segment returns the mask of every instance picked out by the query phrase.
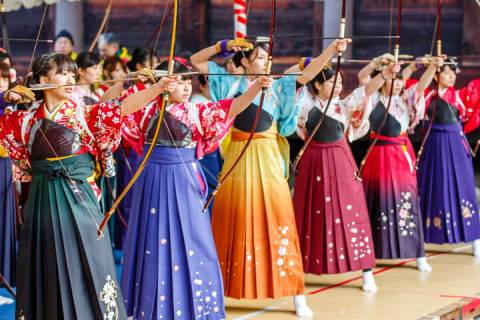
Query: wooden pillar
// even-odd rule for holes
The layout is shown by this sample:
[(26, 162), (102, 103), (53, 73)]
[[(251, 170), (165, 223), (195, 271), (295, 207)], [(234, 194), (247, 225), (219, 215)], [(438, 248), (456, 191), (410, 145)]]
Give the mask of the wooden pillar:
[(180, 3), (180, 20), (178, 25), (180, 30), (179, 38), (181, 46), (180, 50), (187, 50), (193, 53), (208, 45), (207, 40), (206, 24), (207, 22), (207, 8), (208, 0), (182, 0)]
[(75, 50), (79, 52), (83, 51), (84, 27), (84, 18), (83, 14), (84, 10), (82, 0), (72, 2), (64, 0), (60, 0), (56, 5), (55, 18), (55, 35), (59, 32), (64, 29), (71, 33), (74, 39), (75, 45)]
[[(324, 11), (324, 2), (325, 1), (321, 0), (314, 1), (313, 15), (314, 19), (313, 30), (312, 34), (316, 37), (323, 35), (324, 19), (323, 13)], [(313, 50), (312, 55), (318, 55), (323, 49), (323, 39), (314, 38), (313, 41)]]

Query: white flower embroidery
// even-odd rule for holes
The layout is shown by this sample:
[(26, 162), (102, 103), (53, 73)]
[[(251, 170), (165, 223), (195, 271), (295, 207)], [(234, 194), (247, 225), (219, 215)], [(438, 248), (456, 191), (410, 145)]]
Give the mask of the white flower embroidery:
[(411, 230), (417, 228), (410, 210), (411, 210), (412, 206), (411, 199), (411, 192), (402, 192), (402, 198), (399, 205), (398, 216), (399, 217), (398, 224), (399, 229), (402, 236), (408, 236), (410, 230), (410, 234), (413, 234)]
[(112, 279), (110, 275), (107, 275), (105, 284), (100, 294), (100, 299), (105, 305), (105, 311), (103, 315), (104, 320), (114, 320), (118, 319), (118, 308), (117, 304), (116, 299), (118, 295), (117, 290), (117, 285)]

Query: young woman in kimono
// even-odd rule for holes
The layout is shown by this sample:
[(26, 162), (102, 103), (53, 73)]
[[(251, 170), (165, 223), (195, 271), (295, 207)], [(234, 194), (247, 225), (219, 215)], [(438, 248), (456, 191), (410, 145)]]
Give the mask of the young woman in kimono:
[[(102, 74), (104, 80), (120, 80), (126, 77), (129, 71), (126, 63), (116, 56), (112, 56), (114, 57), (109, 57), (104, 60), (102, 66)], [(97, 88), (96, 92), (98, 96), (103, 96), (113, 84), (102, 83)]]
[[(360, 138), (368, 132), (368, 112), (370, 96), (383, 84), (380, 74), (365, 86), (359, 87), (343, 100), (339, 96), (342, 90), (343, 74), (339, 74), (335, 87), (333, 83), (335, 72), (331, 67), (325, 67), (306, 87), (306, 95), (298, 125), (298, 135), (304, 140), (311, 135), (319, 120), (323, 116), (332, 90), (334, 94), (324, 122), (307, 147), (297, 167), (293, 200), (305, 272), (321, 275), (363, 270), (363, 291), (377, 291), (371, 268), (375, 265), (375, 259), (369, 217), (362, 184), (355, 176), (357, 169), (353, 156), (347, 142)], [(385, 70), (385, 77), (390, 77), (399, 66), (393, 64)]]
[[(92, 83), (100, 80), (101, 76), (100, 57), (99, 59), (98, 55), (92, 52), (84, 52), (80, 53), (75, 61), (78, 67), (78, 72), (77, 83)], [(78, 85), (74, 87), (73, 97), (78, 99), (78, 103), (82, 103), (86, 105), (90, 105), (95, 104), (99, 102), (101, 96), (95, 91), (95, 84), (86, 84), (84, 85)]]
[[(198, 161), (206, 153), (214, 151), (221, 139), (228, 131), (235, 115), (244, 110), (264, 87), (271, 87), (271, 78), (259, 77), (246, 92), (234, 99), (222, 100), (218, 102), (189, 103), (192, 89), (190, 77), (181, 77), (175, 91), (170, 94), (158, 140), (151, 142), (159, 115), (160, 99), (135, 115), (136, 122), (142, 135), (137, 142), (147, 149), (151, 143), (156, 143), (150, 160), (135, 187), (126, 240), (124, 246), (124, 266), (122, 285), (128, 315), (136, 319), (225, 319), (221, 273), (211, 229), (209, 214), (202, 211), (208, 187), (201, 167)], [(175, 58), (174, 73), (189, 72), (183, 59)], [(167, 70), (167, 61), (158, 66), (163, 70)]]
[(123, 116), (137, 111), (167, 89), (174, 90), (174, 82), (166, 78), (148, 89), (125, 98), (88, 106), (77, 104), (71, 99), (77, 71), (76, 65), (68, 56), (61, 54), (40, 55), (33, 63), (31, 83), (57, 86), (41, 92), (44, 99), (33, 105), (26, 111), (16, 111), (0, 116), (0, 142), (7, 151), (18, 169), (19, 179), (32, 182), (24, 211), (24, 222), (20, 229), (18, 265), (17, 272), (22, 277), (17, 277), (16, 319), (126, 319), (124, 304), (116, 281), (115, 270), (108, 231), (97, 240), (97, 228), (103, 217), (98, 202), (99, 190), (93, 179), (96, 158), (100, 160), (104, 171), (110, 164), (105, 161), (104, 150), (114, 150), (119, 143)]
[[(293, 296), (297, 317), (312, 316), (312, 311), (308, 308), (304, 294), (304, 275), (298, 237), (295, 225), (294, 211), (286, 176), (289, 169), (289, 146), (284, 136), (292, 134), (295, 130), (302, 99), (296, 93), (297, 83), (303, 85), (314, 77), (338, 50), (346, 49), (347, 40), (336, 40), (298, 76), (286, 76), (275, 80), (271, 89), (266, 92), (257, 126), (254, 130), (253, 139), (230, 176), (219, 190), (214, 203), (212, 215), (212, 227), (223, 276), (226, 296), (236, 298), (258, 299)], [(263, 43), (252, 44), (242, 39), (220, 41), (215, 45), (199, 51), (191, 57), (192, 64), (202, 72), (209, 73), (209, 86), (213, 101), (237, 96), (247, 90), (258, 74), (264, 73), (268, 55), (268, 46)], [(232, 140), (225, 155), (222, 172), (227, 172), (236, 160), (247, 142), (260, 101), (259, 94), (250, 106), (236, 117), (233, 125)], [(208, 60), (221, 51), (237, 51), (233, 59), (237, 67), (242, 66), (247, 74), (238, 78), (231, 75), (223, 68)]]
[(425, 109), (425, 100), (422, 93), (430, 83), (441, 59), (436, 59), (426, 70), (417, 84), (404, 91), (405, 79), (401, 76), (395, 80), (393, 86), (392, 99), (385, 123), (379, 132), (383, 118), (386, 112), (392, 84), (392, 80), (384, 77), (385, 70), (381, 67), (374, 71), (373, 75), (382, 76), (382, 86), (370, 99), (370, 108), (368, 116), (371, 139), (379, 138), (377, 142), (366, 160), (362, 177), (372, 228), (376, 259), (397, 259), (416, 258), (418, 271), (431, 271), (431, 267), (427, 262), (425, 255), (421, 212), (419, 203), (416, 170), (415, 166), (416, 160), (415, 154), (407, 133), (411, 132), (423, 117)]
[[(474, 80), (465, 88), (458, 90), (454, 87), (457, 73), (456, 65), (446, 64), (440, 67), (438, 75), (436, 75), (434, 89), (425, 91), (426, 115), (425, 130), (433, 120), (432, 128), (427, 140), (419, 164), (418, 177), (421, 211), (424, 218), (424, 225), (425, 241), (429, 243), (446, 243), (473, 242), (473, 252), (475, 256), (480, 257), (480, 213), (475, 191), (475, 180), (472, 159), (468, 142), (463, 132), (463, 122), (471, 130), (479, 126), (478, 118), (471, 116), (477, 112), (480, 105), (475, 106), (473, 102), (478, 100), (480, 89), (479, 80)], [(447, 58), (450, 63), (455, 62)]]

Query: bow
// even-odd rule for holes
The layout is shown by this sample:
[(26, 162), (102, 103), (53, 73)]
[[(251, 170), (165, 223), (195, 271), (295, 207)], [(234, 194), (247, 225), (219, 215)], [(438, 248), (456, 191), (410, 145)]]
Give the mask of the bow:
[[(359, 180), (361, 180), (364, 167), (367, 159), (377, 142), (382, 132), (388, 116), (392, 101), (394, 85), (397, 74), (395, 72), (392, 77), (392, 78), (387, 106), (379, 127), (377, 131), (375, 139), (372, 141), (367, 150), (366, 154), (362, 160), (358, 171), (356, 177)], [(401, 27), (402, 5), (402, 0), (398, 0), (397, 28), (396, 33), (397, 37), (396, 38), (394, 50), (394, 63), (397, 64), (398, 60), (400, 48), (400, 35)]]
[[(206, 211), (216, 195), (218, 191), (223, 184), (243, 157), (253, 138), (260, 116), (266, 93), (266, 88), (263, 88), (261, 93), (260, 100), (252, 126), (247, 140), (243, 148), (229, 169), (222, 177), (218, 183), (216, 187), (210, 195), (206, 202), (204, 206), (204, 211)], [(271, 71), (273, 55), (273, 39), (275, 30), (276, 20), (276, 0), (271, 0), (271, 21), (269, 37), (268, 59), (265, 68), (265, 75), (269, 75)]]
[[(432, 115), (430, 119), (429, 125), (422, 140), (417, 156), (416, 164), (416, 168), (418, 171), (418, 166), (427, 140), (431, 132), (436, 114), (440, 98), (440, 67), (437, 70), (437, 88), (436, 102), (434, 106), (433, 105)], [(434, 33), (434, 38), (436, 32), (437, 44), (437, 55), (439, 58), (442, 54), (441, 24), (441, 0), (437, 0), (437, 16), (436, 25)], [(467, 139), (463, 133), (463, 129), (458, 120), (456, 123), (459, 127), (462, 136), (465, 140), (467, 146), (472, 157), (475, 157), (477, 151), (478, 151), (479, 142), (478, 140), (474, 150), (473, 151)], [(448, 108), (450, 112), (452, 112), (450, 108)]]
[[(115, 210), (139, 177), (142, 172), (145, 168), (149, 158), (155, 146), (155, 141), (157, 140), (163, 120), (166, 104), (169, 98), (168, 92), (165, 92), (162, 97), (162, 101), (155, 131), (152, 141), (142, 161), (137, 170), (122, 192), (117, 198), (110, 209), (107, 212), (98, 229), (98, 236), (101, 236), (102, 232)], [(178, 0), (174, 0), (173, 5), (174, 6), (173, 13), (173, 19), (170, 50), (169, 57), (168, 74), (173, 75), (175, 45), (178, 10)]]
[[(342, 59), (342, 52), (338, 52), (335, 72), (333, 80), (333, 85), (330, 93), (329, 98), (324, 111), (321, 115), (316, 125), (299, 152), (296, 157), (291, 169), (295, 172), (300, 160), (304, 153), (306, 149), (312, 140), (315, 135), (321, 127), (325, 120), (333, 98), (335, 89), (337, 82), (338, 76), (340, 72), (340, 67)], [(346, 0), (342, 0), (342, 9), (341, 14), (339, 35), (338, 39), (344, 39), (345, 35), (346, 13)]]
[(99, 39), (99, 38), (103, 31), (109, 18), (113, 2), (113, 0), (108, 0), (107, 6), (105, 12), (105, 13), (100, 26), (97, 32), (95, 37), (92, 42), (88, 50), (88, 52), (92, 52), (94, 49)]
[[(421, 144), (419, 150), (417, 154), (416, 164), (416, 168), (418, 171), (418, 166), (427, 140), (429, 136), (432, 129), (435, 117), (437, 112), (437, 108), (439, 101), (440, 97), (439, 88), (439, 78), (440, 70), (438, 67), (437, 72), (437, 93), (436, 102), (433, 108), (432, 115), (429, 121), (430, 121), (427, 130), (422, 138)], [(441, 56), (442, 52), (441, 26), (441, 0), (437, 0), (437, 16), (435, 28), (434, 33), (434, 39), (436, 33), (437, 43), (437, 56)], [(433, 45), (432, 46), (432, 52), (433, 50)], [(433, 44), (433, 39), (431, 43)]]

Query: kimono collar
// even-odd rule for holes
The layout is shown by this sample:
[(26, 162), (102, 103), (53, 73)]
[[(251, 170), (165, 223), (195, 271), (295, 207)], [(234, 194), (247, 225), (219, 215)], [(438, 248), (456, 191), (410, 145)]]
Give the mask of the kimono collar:
[(50, 112), (46, 106), (44, 102), (39, 109), (38, 107), (37, 114), (39, 115), (43, 118), (46, 118), (53, 121), (53, 120), (60, 110), (64, 107), (68, 108), (72, 108), (76, 106), (75, 105), (72, 100), (64, 100), (59, 104)]
[[(320, 106), (323, 110), (328, 103), (328, 98), (326, 99), (321, 99), (318, 95), (314, 95), (313, 98), (315, 106)], [(334, 104), (339, 104), (340, 100), (340, 98), (339, 96), (335, 96), (334, 98), (333, 96), (331, 103)]]

